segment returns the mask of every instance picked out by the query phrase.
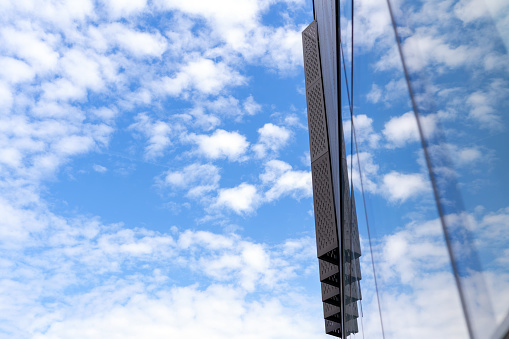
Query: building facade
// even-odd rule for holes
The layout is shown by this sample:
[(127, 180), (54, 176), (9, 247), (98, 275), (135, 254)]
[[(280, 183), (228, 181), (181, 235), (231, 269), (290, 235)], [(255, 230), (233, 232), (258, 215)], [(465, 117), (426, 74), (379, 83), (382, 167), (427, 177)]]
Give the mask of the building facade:
[(361, 298), (361, 294), (359, 281), (361, 277), (359, 258), (361, 254), (355, 205), (349, 182), (340, 111), (338, 104), (341, 95), (337, 82), (337, 60), (336, 23), (332, 14), (335, 10), (332, 2), (317, 2), (315, 6), (315, 19), (302, 33), (304, 62), (312, 176), (316, 238), (325, 325), (326, 334), (344, 338), (358, 331), (357, 319), (359, 315), (357, 303)]

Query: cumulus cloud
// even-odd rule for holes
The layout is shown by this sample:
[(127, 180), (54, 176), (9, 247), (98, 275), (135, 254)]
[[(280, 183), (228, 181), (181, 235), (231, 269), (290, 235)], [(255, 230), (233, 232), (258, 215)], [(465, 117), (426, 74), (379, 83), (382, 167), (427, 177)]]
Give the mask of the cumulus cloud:
[(258, 206), (260, 202), (260, 194), (255, 186), (247, 183), (241, 183), (240, 185), (232, 188), (220, 189), (215, 203), (211, 207), (214, 209), (219, 209), (226, 208), (238, 214), (244, 214), (253, 212)]
[[(377, 242), (373, 249), (378, 260), (379, 284), (380, 295), (384, 319), (390, 319), (385, 328), (386, 333), (390, 332), (396, 337), (425, 338), (433, 334), (429, 327), (430, 322), (436, 322), (435, 328), (440, 327), (442, 333), (447, 333), (447, 337), (460, 338), (467, 336), (463, 313), (451, 269), (448, 254), (441, 227), (440, 218), (428, 220), (414, 220)], [(509, 282), (507, 272), (492, 265), (501, 257), (504, 239), (499, 242), (494, 238), (501, 237), (500, 231), (506, 227), (506, 211), (500, 210), (483, 216), (475, 229), (475, 239), (488, 241), (479, 241), (476, 246), (482, 258), (489, 261), (483, 263), (491, 268), (485, 269), (482, 278), (476, 274), (465, 275), (461, 277), (463, 285), (469, 295), (468, 301), (476, 305), (470, 310), (478, 317), (473, 324), (474, 330), (486, 333), (486, 328), (480, 327), (488, 311), (484, 308), (486, 299), (482, 299), (492, 293), (498, 296), (492, 300), (497, 319), (501, 321), (507, 313)], [(375, 335), (380, 333), (371, 317), (376, 316), (378, 311), (374, 288), (364, 283), (363, 296), (366, 335)], [(444, 217), (449, 225), (457, 223), (458, 219), (463, 218), (475, 223), (474, 217), (468, 214), (460, 215), (451, 214)], [(481, 226), (484, 217), (490, 218), (489, 215), (496, 216), (497, 221), (489, 224), (494, 228), (488, 230)], [(438, 310), (433, 306), (447, 298), (447, 306)], [(404, 286), (406, 290), (399, 288), (395, 290), (390, 288), (395, 285)], [(373, 282), (372, 277), (363, 273), (363, 278)], [(367, 268), (369, 263), (366, 258), (361, 257)], [(490, 234), (494, 237), (488, 240), (484, 235)], [(439, 318), (435, 312), (440, 312)]]
[[(301, 32), (303, 28), (290, 23), (282, 27), (268, 27), (263, 25), (261, 21), (262, 14), (267, 10), (271, 3), (262, 1), (244, 0), (234, 2), (227, 0), (216, 2), (213, 7), (206, 1), (195, 1), (187, 3), (176, 1), (167, 1), (159, 0), (155, 2), (157, 7), (172, 10), (177, 10), (189, 16), (203, 18), (213, 33), (212, 36), (218, 37), (221, 42), (225, 44), (224, 55), (231, 57), (231, 53), (240, 54), (247, 62), (262, 63), (267, 66), (286, 72), (293, 70), (302, 63)], [(300, 1), (283, 1), (293, 6)]]
[[(420, 141), (420, 136), (415, 116), (413, 112), (408, 112), (400, 116), (391, 118), (384, 126), (382, 133), (389, 143), (388, 147), (404, 147), (407, 143), (412, 142)], [(435, 115), (429, 115), (425, 116), (419, 116), (423, 131), (426, 137), (432, 136), (435, 132), (437, 127), (436, 124), (436, 119)]]
[[(450, 162), (455, 167), (459, 169), (467, 167), (471, 169), (478, 167), (478, 165), (482, 165), (489, 164), (491, 161), (493, 156), (492, 152), (483, 148), (476, 146), (466, 146), (447, 143), (441, 143), (427, 147), (432, 159), (436, 159), (435, 163), (436, 163), (435, 167), (438, 167), (438, 164)], [(451, 167), (450, 171), (454, 171)]]
[(37, 72), (47, 72), (56, 68), (59, 56), (55, 50), (53, 45), (58, 41), (56, 36), (39, 31), (33, 30), (17, 30), (11, 27), (4, 27), (0, 32), (0, 36), (4, 49), (7, 49), (9, 54), (27, 62)]
[[(271, 298), (260, 303), (250, 301), (242, 291), (218, 284), (202, 290), (195, 287), (177, 287), (168, 292), (160, 293), (156, 296), (150, 296), (151, 292), (137, 286), (131, 290), (126, 286), (111, 286), (110, 289), (117, 288), (124, 294), (117, 297), (126, 304), (107, 300), (108, 307), (98, 308), (99, 300), (92, 295), (88, 300), (77, 300), (85, 305), (86, 301), (94, 306), (85, 307), (87, 314), (71, 315), (60, 323), (54, 322), (45, 334), (39, 333), (33, 337), (40, 339), (71, 336), (79, 338), (99, 337), (105, 333), (113, 333), (120, 338), (137, 338), (147, 336), (151, 338), (183, 337), (192, 339), (206, 336), (213, 338), (244, 338), (247, 332), (258, 338), (287, 338), (319, 338), (322, 334), (314, 328), (315, 320), (304, 319), (300, 309), (297, 310), (285, 305), (275, 298)], [(123, 295), (134, 292), (137, 296), (131, 300)], [(118, 296), (111, 292), (104, 298), (113, 299)]]
[[(317, 266), (313, 251), (302, 251), (297, 261), (292, 254), (309, 243), (309, 238), (295, 239), (275, 246), (249, 241), (235, 234), (220, 234), (202, 231), (179, 231), (174, 227), (170, 233), (160, 233), (143, 228), (125, 229), (117, 225), (103, 225), (96, 219), (77, 218), (67, 220), (50, 212), (41, 204), (35, 212), (2, 199), (0, 209), (3, 217), (0, 224), (2, 263), (1, 268), (3, 276), (0, 293), (3, 303), (10, 311), (0, 325), (9, 336), (47, 338), (66, 336), (80, 328), (95, 324), (92, 330), (79, 331), (85, 337), (92, 335), (102, 336), (112, 330), (124, 337), (152, 334), (156, 337), (171, 334), (194, 337), (205, 333), (222, 338), (225, 330), (233, 336), (243, 337), (247, 331), (259, 337), (271, 338), (276, 333), (286, 336), (288, 329), (280, 329), (281, 322), (294, 322), (300, 328), (291, 336), (317, 337), (321, 331), (319, 311), (321, 306), (307, 303), (304, 298), (295, 303), (284, 295), (294, 289), (289, 283), (300, 274), (309, 274), (307, 267), (312, 263)], [(185, 275), (201, 277), (202, 284), (169, 284), (175, 273), (180, 279)], [(273, 295), (262, 302), (250, 300), (249, 294), (257, 291), (272, 291)], [(36, 251), (35, 256), (26, 256), (24, 269), (13, 265), (26, 250)], [(271, 320), (277, 319), (274, 325), (257, 330), (257, 319), (261, 321), (270, 315)], [(48, 298), (52, 300), (51, 306), (41, 301)], [(197, 318), (204, 326), (195, 327)], [(143, 317), (137, 312), (143, 308)]]
[(33, 79), (35, 75), (35, 70), (26, 63), (20, 60), (14, 58), (6, 57), (0, 57), (0, 63), (5, 66), (0, 70), (0, 77), (5, 81), (11, 83), (19, 83), (29, 81)]
[(153, 86), (155, 90), (171, 96), (178, 96), (188, 90), (195, 90), (203, 94), (218, 95), (225, 87), (243, 85), (246, 81), (245, 77), (224, 62), (215, 62), (207, 58), (200, 58), (195, 60), (190, 61), (181, 67), (179, 71), (173, 76), (169, 77), (167, 76), (154, 82)]
[(13, 97), (10, 86), (9, 86), (4, 83), (0, 82), (0, 111), (4, 112), (8, 112), (11, 108), (13, 103)]
[(276, 200), (283, 196), (289, 195), (297, 199), (312, 196), (312, 191), (311, 172), (307, 171), (296, 171), (292, 169), (292, 166), (287, 163), (280, 160), (270, 160), (265, 165), (265, 171), (260, 176), (261, 182), (270, 187), (265, 193), (265, 198), (268, 202)]
[(501, 116), (496, 107), (498, 102), (507, 95), (508, 91), (507, 88), (507, 84), (504, 80), (498, 79), (493, 79), (486, 90), (478, 90), (468, 95), (466, 102), (470, 109), (469, 113), (469, 117), (484, 128), (498, 131), (502, 130), (504, 125)]
[(443, 65), (449, 68), (457, 68), (466, 64), (477, 52), (464, 45), (454, 47), (443, 39), (438, 37), (418, 33), (405, 40), (403, 47), (407, 64), (413, 72), (422, 69), (429, 64), (436, 64)]
[[(356, 139), (359, 145), (365, 143), (371, 148), (376, 148), (381, 138), (379, 134), (375, 133), (372, 125), (373, 119), (364, 114), (354, 115), (354, 126), (356, 135)], [(343, 123), (344, 134), (346, 143), (350, 142), (351, 126), (351, 121), (346, 119)]]
[(375, 84), (372, 84), (372, 87), (370, 91), (366, 96), (367, 100), (373, 103), (378, 103), (382, 95), (382, 92), (379, 86)]
[(107, 9), (112, 19), (117, 19), (122, 17), (126, 17), (137, 14), (143, 10), (147, 4), (147, 0), (130, 0), (126, 1), (122, 0), (111, 0), (105, 1), (103, 0), (102, 2)]
[(163, 183), (174, 188), (187, 190), (187, 196), (194, 198), (200, 198), (205, 194), (215, 190), (219, 187), (220, 174), (219, 173), (219, 168), (211, 164), (203, 164), (195, 163), (185, 167), (180, 171), (169, 171), (164, 174)]
[(358, 160), (360, 161), (360, 165), (362, 173), (363, 185), (365, 192), (378, 193), (378, 185), (376, 182), (378, 178), (378, 174), (379, 166), (374, 162), (373, 155), (368, 152), (360, 152), (353, 155), (353, 168), (352, 165), (352, 155), (347, 155), (348, 175), (350, 180), (352, 181), (355, 188), (360, 191), (361, 187), (360, 177)]
[(428, 180), (424, 175), (416, 173), (412, 174), (407, 174), (391, 171), (391, 172), (383, 176), (382, 192), (390, 201), (399, 202), (404, 202), (409, 199), (417, 196), (423, 193), (430, 191), (431, 188)]
[(243, 107), (245, 111), (248, 115), (254, 115), (261, 111), (262, 107), (262, 106), (255, 101), (252, 95), (251, 95), (244, 101), (243, 106)]
[(224, 159), (226, 158), (231, 161), (241, 161), (244, 159), (244, 155), (248, 148), (249, 143), (246, 139), (246, 137), (237, 132), (229, 132), (218, 128), (212, 135), (195, 135), (191, 137), (198, 146), (198, 153), (210, 159)]
[(241, 121), (244, 115), (248, 115), (248, 116), (257, 114), (261, 109), (261, 105), (257, 103), (254, 99), (252, 95), (250, 95), (241, 103), (238, 99), (232, 96), (220, 96), (216, 99), (212, 101), (207, 101), (202, 104), (210, 111), (216, 114), (223, 116), (230, 117), (234, 117), (237, 121)]
[(266, 123), (262, 128), (258, 129), (259, 139), (257, 144), (253, 145), (253, 149), (255, 153), (258, 158), (262, 158), (266, 157), (268, 152), (270, 151), (275, 154), (283, 147), (286, 145), (290, 138), (291, 134), (289, 130), (284, 127), (277, 126), (271, 123)]
[(118, 23), (113, 23), (99, 27), (99, 34), (105, 38), (107, 43), (123, 48), (133, 56), (140, 58), (151, 57), (161, 57), (167, 47), (167, 43), (166, 38), (162, 36), (159, 32), (151, 33), (135, 30), (130, 28), (125, 25)]
[(159, 120), (154, 121), (151, 117), (144, 113), (140, 113), (135, 118), (136, 122), (130, 125), (129, 129), (144, 133), (142, 134), (148, 138), (148, 144), (145, 148), (145, 159), (153, 159), (162, 156), (164, 152), (171, 144), (170, 136), (172, 129), (169, 123)]

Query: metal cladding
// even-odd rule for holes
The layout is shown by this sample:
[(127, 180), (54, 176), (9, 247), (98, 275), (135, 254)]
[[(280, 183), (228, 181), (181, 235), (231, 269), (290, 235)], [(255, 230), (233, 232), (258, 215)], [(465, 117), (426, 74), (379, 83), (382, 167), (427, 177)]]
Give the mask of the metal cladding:
[[(326, 100), (324, 92), (319, 41), (318, 26), (315, 20), (302, 33), (303, 43), (309, 134), (310, 145), (316, 238), (325, 325), (326, 333), (338, 337), (347, 336), (358, 331), (357, 320), (358, 316), (357, 301), (361, 299), (359, 282), (361, 278), (359, 260), (361, 254), (354, 200), (350, 194), (344, 146), (345, 141), (341, 140), (341, 145), (336, 144), (330, 145), (326, 109)], [(333, 180), (333, 167), (340, 168), (338, 180)], [(342, 182), (342, 192), (338, 195), (339, 189), (334, 189), (334, 182)], [(338, 160), (338, 166), (332, 166), (330, 158)], [(330, 149), (337, 150), (342, 150), (341, 154), (331, 154)], [(340, 208), (338, 217), (336, 206)]]

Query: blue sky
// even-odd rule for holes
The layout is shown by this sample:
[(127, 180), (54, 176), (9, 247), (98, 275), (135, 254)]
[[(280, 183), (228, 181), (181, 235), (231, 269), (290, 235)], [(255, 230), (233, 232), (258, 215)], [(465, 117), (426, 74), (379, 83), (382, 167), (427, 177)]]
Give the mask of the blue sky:
[[(206, 0), (17, 1), (0, 3), (0, 321), (0, 338), (19, 338), (324, 338), (315, 240), (305, 94), (302, 61), (301, 31), (313, 20), (310, 0)], [(354, 117), (382, 298), (386, 333), (390, 338), (465, 338), (465, 329), (408, 96), (397, 55), (385, 2), (357, 1)], [(499, 322), (509, 306), (509, 275), (507, 271), (509, 215), (507, 163), (507, 53), (503, 36), (508, 26), (508, 4), (491, 0), (484, 11), (476, 1), (461, 1), (397, 7), (397, 17), (404, 33), (404, 48), (415, 81), (426, 79), (420, 103), (431, 97), (435, 108), (423, 111), (423, 125), (438, 160), (444, 152), (454, 163), (440, 172), (458, 181), (465, 205), (464, 217), (472, 222), (489, 292), (496, 291), (493, 303)], [(377, 337), (380, 331), (360, 192), (356, 190), (362, 248), (364, 331), (367, 337)], [(485, 40), (465, 39), (462, 32), (475, 32)], [(349, 115), (345, 115), (345, 136), (350, 134)], [(354, 185), (359, 188), (359, 172), (352, 170)], [(500, 35), (488, 33), (495, 26)], [(344, 39), (350, 34), (345, 24)], [(442, 20), (423, 20), (440, 16)]]

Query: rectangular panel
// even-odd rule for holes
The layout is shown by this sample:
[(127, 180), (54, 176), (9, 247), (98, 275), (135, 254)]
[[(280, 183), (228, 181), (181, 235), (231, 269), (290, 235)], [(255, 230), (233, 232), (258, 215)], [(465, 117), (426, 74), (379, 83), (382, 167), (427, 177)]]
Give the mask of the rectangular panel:
[(340, 323), (328, 320), (325, 320), (325, 326), (326, 334), (333, 335), (331, 336), (341, 337), (341, 327)]
[(306, 92), (307, 103), (308, 123), (311, 163), (315, 161), (320, 157), (327, 153), (329, 148), (328, 143), (327, 132), (324, 108), (322, 85), (320, 81), (318, 81), (313, 84), (308, 86)]
[(318, 257), (320, 257), (337, 248), (338, 248), (338, 232), (336, 223), (331, 176), (330, 162), (328, 153), (326, 153), (312, 164), (312, 173), (313, 193), (315, 220), (317, 251)]

